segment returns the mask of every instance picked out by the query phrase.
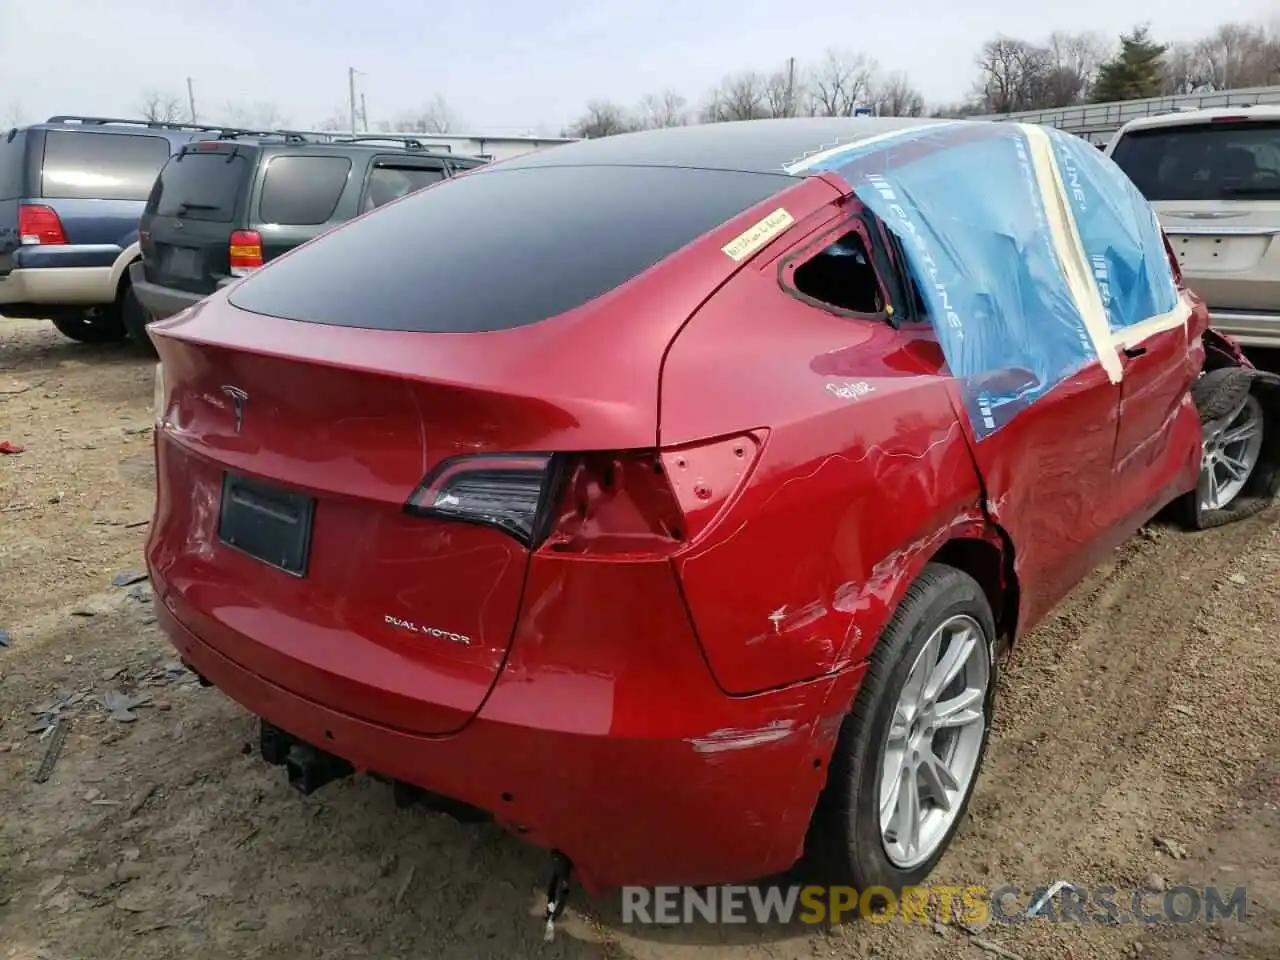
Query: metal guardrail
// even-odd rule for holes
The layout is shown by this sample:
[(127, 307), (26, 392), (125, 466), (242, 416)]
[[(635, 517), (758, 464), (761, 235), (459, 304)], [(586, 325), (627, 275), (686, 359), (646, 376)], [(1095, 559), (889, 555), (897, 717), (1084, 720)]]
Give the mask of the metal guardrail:
[(1161, 97), (987, 115), (981, 119), (1032, 123), (1055, 127), (1082, 137), (1094, 143), (1105, 143), (1119, 128), (1131, 119), (1192, 110), (1270, 104), (1280, 105), (1280, 86), (1265, 86), (1204, 93)]

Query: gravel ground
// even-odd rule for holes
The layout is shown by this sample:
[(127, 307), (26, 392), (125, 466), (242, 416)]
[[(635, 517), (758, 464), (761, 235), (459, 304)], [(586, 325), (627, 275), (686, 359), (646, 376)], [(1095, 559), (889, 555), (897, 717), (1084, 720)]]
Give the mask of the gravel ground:
[[(46, 324), (0, 320), (0, 437), (27, 449), (0, 457), (0, 626), (9, 633), (0, 667), (0, 958), (122, 957), (612, 957), (645, 960), (832, 957), (973, 958), (1280, 957), (1280, 813), (1277, 623), (1280, 619), (1280, 509), (1200, 536), (1153, 525), (1123, 547), (1022, 644), (1004, 675), (997, 728), (969, 818), (935, 876), (938, 883), (1040, 886), (1062, 879), (1078, 885), (1246, 885), (1250, 902), (1246, 921), (1171, 925), (1055, 925), (1047, 920), (966, 930), (954, 925), (849, 922), (830, 929), (752, 925), (649, 927), (622, 923), (619, 899), (577, 900), (554, 944), (541, 943), (539, 918), (546, 857), (489, 826), (465, 826), (436, 813), (395, 810), (387, 787), (357, 778), (303, 799), (247, 749), (255, 725), (238, 706), (170, 666), (174, 656), (155, 626), (146, 585), (112, 585), (118, 574), (139, 570), (153, 492), (150, 427), (151, 363), (126, 348), (85, 347), (65, 341)], [(71, 720), (60, 758), (45, 783), (34, 778), (50, 739), (39, 731), (54, 709)]]

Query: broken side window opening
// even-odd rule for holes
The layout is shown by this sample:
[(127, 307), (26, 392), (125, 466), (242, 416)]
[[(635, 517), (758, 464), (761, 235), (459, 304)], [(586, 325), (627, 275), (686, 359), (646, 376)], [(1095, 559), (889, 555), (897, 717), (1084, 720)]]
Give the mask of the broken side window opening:
[(858, 231), (848, 231), (826, 246), (796, 269), (792, 279), (795, 289), (806, 298), (845, 312), (876, 315), (885, 313), (885, 298), (864, 239)]

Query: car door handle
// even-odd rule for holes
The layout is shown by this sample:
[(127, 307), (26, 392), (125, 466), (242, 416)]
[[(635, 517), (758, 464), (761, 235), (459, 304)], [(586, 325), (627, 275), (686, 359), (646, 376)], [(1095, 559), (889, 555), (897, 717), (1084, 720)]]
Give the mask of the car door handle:
[(1123, 352), (1126, 357), (1133, 358), (1139, 357), (1144, 355), (1148, 352), (1146, 346), (1142, 345), (1131, 345), (1123, 348)]

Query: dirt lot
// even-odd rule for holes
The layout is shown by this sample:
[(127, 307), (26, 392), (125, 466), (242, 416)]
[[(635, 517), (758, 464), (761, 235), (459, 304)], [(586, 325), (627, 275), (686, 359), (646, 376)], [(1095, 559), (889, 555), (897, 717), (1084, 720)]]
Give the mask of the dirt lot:
[[(237, 705), (166, 666), (174, 659), (154, 623), (145, 586), (112, 586), (116, 574), (138, 570), (153, 491), (150, 438), (151, 363), (124, 348), (79, 347), (40, 323), (0, 320), (0, 438), (26, 446), (23, 454), (0, 456), (0, 624), (10, 641), (0, 652), (0, 958), (423, 957), (807, 958), (812, 957), (1280, 957), (1280, 727), (1277, 625), (1280, 621), (1280, 508), (1230, 528), (1192, 537), (1156, 525), (1126, 545), (1021, 646), (1004, 677), (997, 732), (967, 823), (938, 871), (937, 882), (1036, 887), (1064, 879), (1076, 884), (1245, 884), (1250, 901), (1245, 923), (1063, 926), (1045, 920), (966, 931), (955, 926), (847, 923), (827, 931), (797, 926), (624, 926), (617, 897), (575, 905), (552, 945), (539, 939), (545, 857), (490, 827), (463, 826), (439, 814), (395, 811), (387, 787), (356, 779), (303, 799), (247, 749), (254, 723)], [(35, 710), (83, 694), (60, 712), (74, 719), (50, 779), (33, 781), (49, 740), (30, 730), (49, 721)], [(120, 694), (150, 698), (130, 713), (109, 715)]]

